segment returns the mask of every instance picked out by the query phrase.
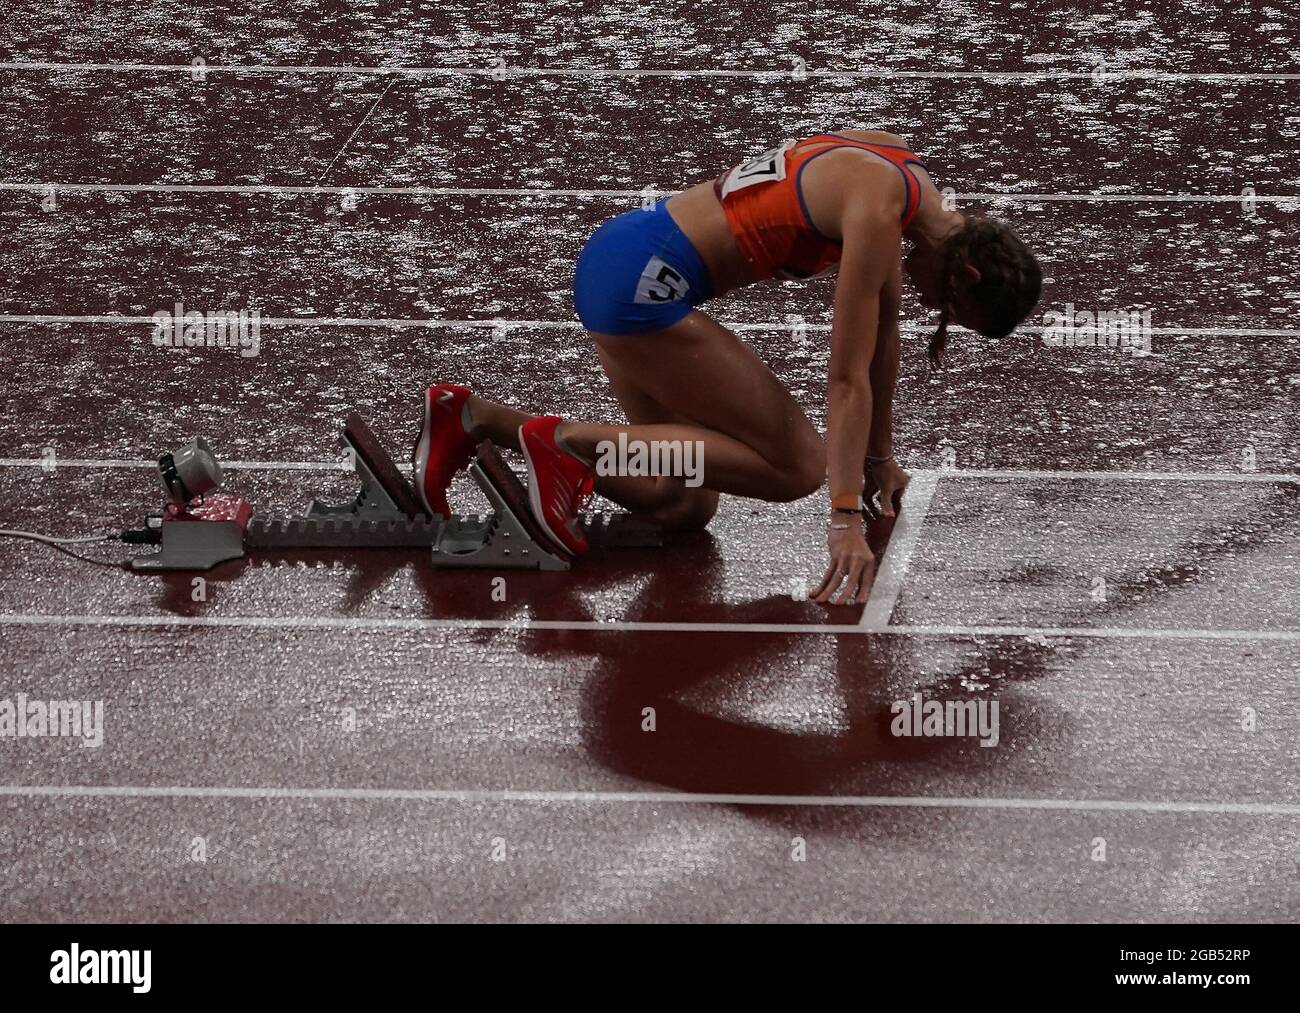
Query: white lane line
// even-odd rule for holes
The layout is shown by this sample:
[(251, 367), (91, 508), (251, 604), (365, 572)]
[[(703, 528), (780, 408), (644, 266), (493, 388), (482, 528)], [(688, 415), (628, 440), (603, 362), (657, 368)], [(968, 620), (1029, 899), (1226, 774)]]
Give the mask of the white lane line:
[(609, 621), (585, 620), (536, 620), (519, 617), (508, 619), (489, 619), (383, 618), (311, 616), (225, 616), (26, 614), (0, 613), (0, 626), (26, 626), (136, 628), (212, 628), (302, 630), (314, 629), (424, 632), (442, 630), (502, 630), (512, 632), (544, 630), (629, 632), (810, 633), (864, 633), (856, 624), (830, 624), (790, 623), (784, 624)]
[[(1300, 473), (1229, 472), (1203, 472), (1133, 471), (1086, 471), (1015, 469), (948, 469), (940, 472), (945, 478), (966, 479), (1058, 480), (1077, 481), (1137, 481), (1160, 482), (1223, 482), (1227, 483), (1250, 482), (1272, 484), (1294, 484), (1300, 482)], [(918, 469), (913, 474), (924, 473)]]
[[(41, 182), (0, 182), (0, 191), (46, 193), (53, 191), (68, 193), (173, 193), (258, 195), (263, 194), (287, 195), (455, 197), (561, 197), (599, 199), (634, 199), (669, 196), (685, 188), (663, 189), (653, 187), (637, 190), (609, 189), (478, 188), (411, 186), (232, 184), (124, 184), (45, 181)], [(1032, 203), (1240, 203), (1248, 199), (1241, 194), (1052, 193), (990, 192), (954, 194), (956, 199), (966, 201)], [(1253, 195), (1249, 199), (1257, 204), (1300, 204), (1300, 195)]]
[(902, 635), (935, 636), (946, 637), (1011, 636), (1037, 639), (1048, 638), (1065, 638), (1124, 639), (1239, 641), (1300, 643), (1300, 630), (1257, 630), (1099, 627), (1095, 628), (1068, 627), (919, 625), (899, 624), (875, 632)]
[(902, 508), (898, 514), (886, 549), (859, 623), (864, 630), (876, 632), (886, 628), (902, 590), (906, 571), (919, 540), (919, 536), (942, 473), (938, 472), (915, 473), (906, 491)]
[(1283, 802), (1238, 802), (1204, 801), (900, 796), (796, 795), (642, 791), (629, 792), (525, 790), (324, 788), (212, 786), (116, 786), (0, 785), (0, 796), (138, 799), (252, 799), (490, 803), (680, 805), (746, 805), (750, 806), (1059, 811), (1300, 816), (1300, 805)]
[[(82, 459), (0, 458), (0, 467), (36, 467), (45, 470), (77, 468), (96, 470), (158, 468), (158, 460), (114, 459)], [(223, 469), (255, 471), (298, 471), (315, 472), (352, 471), (353, 467), (345, 461), (325, 462), (261, 460), (257, 461), (231, 461), (221, 460)]]
[[(1242, 194), (1159, 194), (1091, 193), (1078, 194), (1015, 192), (987, 192), (983, 193), (956, 194), (957, 199), (972, 201), (1005, 201), (1035, 203), (1070, 203), (1075, 202), (1104, 203), (1144, 202), (1163, 203), (1244, 203), (1248, 198)], [(1249, 198), (1261, 203), (1295, 203), (1298, 198), (1293, 195), (1271, 195), (1263, 199)]]
[(176, 629), (205, 628), (289, 630), (342, 630), (364, 632), (408, 632), (494, 630), (516, 632), (539, 630), (617, 632), (724, 633), (798, 635), (902, 635), (906, 636), (1131, 639), (1300, 643), (1300, 630), (1215, 630), (1167, 628), (896, 625), (871, 630), (859, 624), (683, 622), (662, 621), (490, 619), (381, 618), (310, 616), (216, 616), (0, 613), (0, 626)]
[[(1184, 472), (1123, 470), (1083, 471), (1017, 469), (935, 469), (911, 468), (914, 483), (935, 475), (946, 479), (969, 479), (1027, 481), (1052, 480), (1101, 482), (1115, 481), (1292, 484), (1300, 483), (1300, 473), (1238, 472)], [(0, 468), (80, 469), (97, 470), (157, 468), (157, 459), (77, 458), (2, 457)], [(345, 461), (221, 460), (224, 469), (252, 471), (293, 471), (316, 472), (351, 471), (351, 466)], [(398, 468), (409, 469), (409, 464), (401, 463)]]
[[(259, 317), (259, 323), (266, 327), (358, 327), (459, 329), (463, 330), (504, 328), (553, 329), (581, 329), (580, 321), (545, 320), (398, 318), (305, 317)], [(157, 322), (152, 316), (133, 316), (110, 314), (76, 315), (63, 314), (27, 314), (23, 315), (0, 315), (0, 323), (65, 324), (118, 324), (155, 326)], [(773, 325), (773, 329), (788, 330), (791, 324)]]
[(1194, 81), (1236, 83), (1298, 80), (1300, 73), (1270, 72), (1187, 72), (1113, 68), (1108, 65), (1103, 71), (1032, 70), (1028, 71), (980, 71), (898, 70), (887, 68), (845, 69), (803, 69), (797, 78), (793, 66), (783, 65), (769, 69), (677, 69), (590, 67), (350, 66), (344, 65), (193, 64), (2, 61), (0, 70), (20, 72), (45, 71), (81, 71), (119, 73), (158, 72), (260, 74), (284, 74), (427, 77), (442, 76), (527, 77), (620, 78), (656, 77), (682, 79), (791, 79), (809, 78), (855, 80), (922, 79), (955, 80), (970, 79), (1027, 83), (1056, 80), (1089, 80), (1102, 84), (1123, 80), (1146, 81)]
[[(77, 193), (115, 192), (120, 193), (203, 193), (313, 195), (449, 196), (556, 197), (617, 198), (623, 199), (647, 196), (668, 196), (678, 191), (598, 189), (506, 188), (474, 188), (418, 186), (306, 185), (245, 184), (102, 184), (46, 181), (42, 182), (0, 182), (0, 190), (44, 193), (50, 190)], [(1243, 196), (1235, 195), (1228, 199), (1240, 202)], [(1269, 201), (1288, 198), (1256, 198)]]
[[(261, 326), (276, 328), (326, 327), (403, 329), (410, 328), (461, 330), (502, 329), (582, 330), (582, 324), (575, 320), (404, 318), (321, 317), (259, 317)], [(0, 314), (0, 324), (69, 324), (156, 325), (155, 317), (112, 314)], [(1198, 327), (1161, 326), (1150, 328), (1153, 335), (1201, 337), (1255, 337), (1300, 338), (1300, 328), (1244, 327)], [(789, 332), (796, 324), (789, 321), (739, 322), (722, 320), (722, 324), (732, 331), (748, 333)], [(910, 334), (930, 334), (933, 330), (933, 324), (901, 322), (900, 331)], [(800, 320), (798, 324), (804, 331), (829, 332), (832, 324)], [(965, 328), (953, 324), (949, 332), (980, 338)], [(1032, 329), (1025, 329), (1021, 334), (1037, 336)]]

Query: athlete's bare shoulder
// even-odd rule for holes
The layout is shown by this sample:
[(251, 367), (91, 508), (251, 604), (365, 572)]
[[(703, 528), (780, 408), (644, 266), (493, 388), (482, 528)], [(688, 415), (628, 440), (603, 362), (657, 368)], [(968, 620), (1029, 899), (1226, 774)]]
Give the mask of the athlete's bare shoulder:
[[(902, 148), (909, 152), (913, 150), (909, 142), (900, 135), (891, 132), (872, 130), (841, 130), (834, 133), (857, 140), (887, 146)], [(926, 168), (922, 165), (912, 163), (910, 167), (913, 176), (921, 181), (922, 185), (937, 190), (937, 186)]]
[(834, 131), (838, 135), (865, 142), (906, 148), (911, 149), (907, 141), (901, 136), (891, 132), (876, 130), (864, 130), (849, 129)]

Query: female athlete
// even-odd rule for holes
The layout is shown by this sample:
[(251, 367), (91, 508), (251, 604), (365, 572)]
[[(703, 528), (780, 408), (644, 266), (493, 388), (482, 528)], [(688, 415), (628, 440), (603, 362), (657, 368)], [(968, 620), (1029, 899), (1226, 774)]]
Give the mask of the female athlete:
[[(1038, 301), (1042, 275), (1034, 256), (1006, 224), (947, 211), (929, 173), (900, 137), (886, 132), (846, 130), (791, 142), (644, 210), (632, 210), (605, 222), (593, 234), (576, 262), (575, 303), (628, 423), (608, 425), (527, 414), (483, 398), (456, 384), (438, 384), (426, 392), (424, 424), (414, 457), (417, 485), (430, 513), (450, 514), (445, 494), (453, 474), (468, 462), (477, 439), (522, 451), (528, 463), (530, 500), (536, 520), (574, 555), (587, 549), (574, 518), (593, 489), (619, 505), (671, 528), (703, 527), (713, 517), (722, 493), (769, 501), (799, 500), (829, 483), (829, 567), (813, 599), (848, 604), (868, 589), (875, 567), (861, 524), (874, 496), (887, 516), (910, 478), (894, 461), (891, 411), (899, 356), (899, 311), (904, 271), (926, 307), (941, 311), (929, 352), (936, 364), (943, 353), (950, 320), (990, 337), (1006, 337)], [(706, 300), (763, 280), (813, 278), (836, 272), (828, 384), (828, 431), (824, 440), (784, 386), (746, 343), (699, 308)], [(623, 435), (627, 446), (663, 441), (698, 447), (703, 465), (701, 485), (668, 475), (596, 474), (592, 463)]]

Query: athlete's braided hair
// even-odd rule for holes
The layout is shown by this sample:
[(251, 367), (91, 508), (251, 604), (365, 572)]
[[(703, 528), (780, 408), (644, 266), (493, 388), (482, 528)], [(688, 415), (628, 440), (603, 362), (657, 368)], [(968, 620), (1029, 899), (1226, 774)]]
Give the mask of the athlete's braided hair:
[(1028, 315), (1039, 299), (1042, 277), (1037, 259), (1010, 226), (998, 220), (972, 217), (967, 219), (963, 226), (944, 240), (940, 250), (943, 307), (938, 328), (929, 345), (930, 360), (937, 365), (941, 362), (947, 339), (947, 328), (952, 309), (953, 279), (963, 266), (972, 265), (980, 272), (980, 281), (969, 290), (968, 301), (978, 306), (981, 318), (978, 331), (986, 337), (999, 338), (1007, 336)]

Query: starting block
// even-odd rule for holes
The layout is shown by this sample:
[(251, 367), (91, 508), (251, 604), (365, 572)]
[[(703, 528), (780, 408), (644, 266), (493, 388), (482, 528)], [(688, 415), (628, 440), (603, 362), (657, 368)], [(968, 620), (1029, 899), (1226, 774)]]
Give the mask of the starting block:
[[(258, 516), (247, 502), (234, 496), (209, 496), (199, 504), (170, 504), (162, 514), (149, 516), (144, 540), (160, 546), (159, 551), (133, 558), (132, 568), (143, 571), (202, 570), (252, 553), (293, 549), (423, 548), (431, 552), (433, 566), (447, 568), (568, 570), (574, 558), (533, 519), (525, 487), (489, 441), (481, 443), (468, 470), (492, 508), (487, 514), (459, 514), (447, 519), (426, 514), (414, 489), (361, 417), (354, 413), (347, 417), (341, 439), (361, 484), (359, 491), (350, 503), (328, 504), (314, 497), (305, 515), (285, 520)], [(593, 553), (609, 549), (659, 547), (664, 543), (661, 529), (622, 513), (585, 515), (579, 520)]]

